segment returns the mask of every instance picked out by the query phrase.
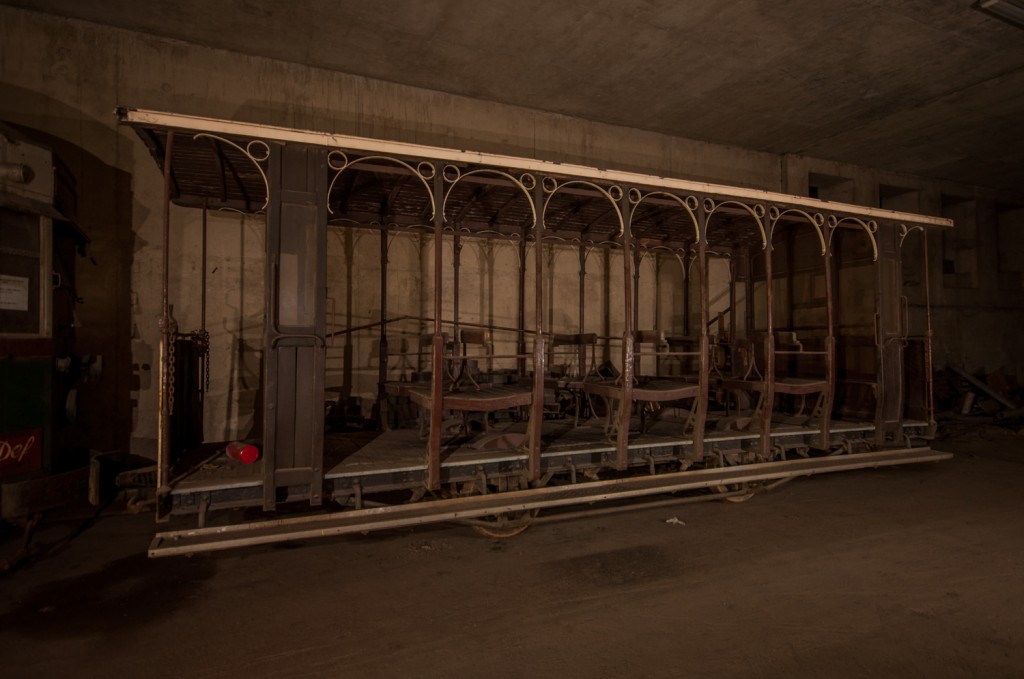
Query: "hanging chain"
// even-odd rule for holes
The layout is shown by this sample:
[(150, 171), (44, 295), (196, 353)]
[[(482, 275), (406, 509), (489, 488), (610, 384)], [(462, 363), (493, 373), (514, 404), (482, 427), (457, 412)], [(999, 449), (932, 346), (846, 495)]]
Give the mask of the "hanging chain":
[(168, 413), (173, 415), (174, 411), (176, 372), (176, 335), (172, 335), (168, 347), (168, 362), (167, 369), (168, 373), (167, 378), (168, 388), (167, 392), (168, 396)]
[(210, 336), (207, 330), (201, 330), (193, 333), (195, 343), (198, 345), (200, 352), (200, 357), (204, 365), (204, 385), (203, 392), (206, 393), (209, 391), (210, 383)]
[(166, 386), (167, 410), (168, 415), (173, 414), (174, 409), (176, 374), (176, 354), (175, 343), (178, 337), (178, 327), (173, 315), (173, 305), (166, 309), (163, 317), (159, 320), (158, 325), (163, 336), (163, 340), (166, 344), (166, 364), (162, 367), (164, 380), (163, 381)]
[(203, 369), (201, 390), (205, 393), (209, 392), (210, 382), (210, 336), (207, 330), (199, 330), (188, 333), (173, 333), (168, 349), (167, 373), (168, 395), (168, 411), (173, 414), (175, 402), (176, 382), (176, 343), (178, 339), (190, 341), (197, 348), (199, 357), (203, 362)]
[(209, 392), (210, 380), (210, 336), (208, 331), (204, 330), (196, 330), (189, 333), (179, 335), (180, 338), (190, 341), (197, 351), (197, 356), (203, 363), (203, 372), (200, 390), (204, 393)]

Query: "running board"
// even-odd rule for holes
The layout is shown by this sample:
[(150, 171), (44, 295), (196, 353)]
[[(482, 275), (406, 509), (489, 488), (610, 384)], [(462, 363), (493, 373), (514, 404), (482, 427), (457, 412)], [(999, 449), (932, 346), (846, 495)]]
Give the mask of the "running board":
[(150, 557), (181, 555), (258, 545), (284, 541), (333, 536), (451, 521), (458, 521), (509, 512), (610, 501), (678, 491), (697, 490), (747, 482), (776, 480), (818, 474), (916, 463), (935, 462), (950, 459), (953, 455), (924, 447), (754, 464), (617, 479), (405, 504), (221, 526), (162, 532), (155, 535), (148, 552)]

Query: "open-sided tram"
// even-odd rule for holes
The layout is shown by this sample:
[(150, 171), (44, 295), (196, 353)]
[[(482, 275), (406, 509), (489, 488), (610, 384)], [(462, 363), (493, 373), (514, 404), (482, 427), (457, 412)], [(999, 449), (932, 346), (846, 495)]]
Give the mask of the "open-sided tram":
[[(916, 259), (927, 277), (927, 229), (951, 227), (945, 219), (755, 190), (526, 159), (124, 108), (120, 121), (135, 128), (163, 169), (165, 185), (159, 452), (154, 477), (160, 527), (149, 552), (155, 556), (451, 520), (468, 522), (489, 535), (510, 535), (545, 517), (539, 510), (675, 493), (671, 501), (740, 500), (789, 478), (833, 471), (941, 460), (926, 444), (934, 432), (929, 314), (910, 314), (902, 264)], [(209, 335), (177, 328), (168, 284), (171, 202), (204, 211), (219, 209), (265, 215), (266, 260), (260, 392), (250, 444), (258, 460), (224, 454), (225, 442), (204, 442), (201, 424)], [(207, 519), (223, 508), (281, 509), (284, 505), (309, 511), (228, 524)], [(180, 307), (205, 303), (203, 299), (175, 300)]]

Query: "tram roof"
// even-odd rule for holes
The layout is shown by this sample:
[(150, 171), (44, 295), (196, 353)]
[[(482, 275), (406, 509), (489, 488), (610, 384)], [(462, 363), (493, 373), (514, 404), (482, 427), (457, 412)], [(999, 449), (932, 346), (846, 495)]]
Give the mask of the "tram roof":
[(752, 225), (755, 213), (771, 212), (781, 219), (877, 222), (924, 228), (952, 227), (952, 219), (855, 205), (774, 192), (607, 169), (471, 151), (122, 107), (117, 113), (121, 123), (134, 127), (162, 167), (168, 130), (175, 130), (171, 167), (171, 201), (183, 206), (233, 209), (253, 214), (265, 208), (268, 196), (266, 157), (272, 143), (295, 143), (328, 148), (330, 222), (343, 225), (428, 228), (431, 223), (430, 172), (445, 172), (447, 195), (444, 205), (446, 225), (468, 235), (520, 237), (533, 222), (533, 208), (528, 196), (532, 183), (552, 178), (559, 191), (545, 192), (545, 237), (613, 243), (623, 220), (612, 199), (627, 190), (633, 210), (630, 233), (642, 242), (682, 247), (696, 239), (692, 215), (700, 204), (714, 209), (718, 238), (753, 245), (764, 238)]

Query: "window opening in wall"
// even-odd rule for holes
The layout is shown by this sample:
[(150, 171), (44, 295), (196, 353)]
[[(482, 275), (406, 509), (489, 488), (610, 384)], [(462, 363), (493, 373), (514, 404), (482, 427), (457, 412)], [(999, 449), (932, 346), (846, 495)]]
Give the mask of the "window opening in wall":
[(942, 233), (942, 262), (943, 286), (949, 288), (976, 288), (978, 277), (977, 226), (977, 208), (976, 201), (959, 197), (942, 195), (942, 216), (952, 218), (955, 222), (958, 228)]
[(838, 176), (815, 173), (808, 173), (808, 196), (823, 200), (847, 203), (854, 203), (854, 181), (849, 178)]
[(920, 192), (917, 190), (899, 186), (879, 184), (879, 207), (886, 209), (897, 211), (903, 211), (920, 212)]
[(997, 240), (999, 289), (1004, 290), (1019, 290), (1024, 289), (1024, 206), (997, 205)]
[(32, 336), (41, 336), (46, 334), (45, 320), (47, 316), (45, 290), (42, 286), (44, 272), (48, 267), (45, 256), (44, 230), (49, 224), (49, 220), (43, 220), (37, 215), (0, 209), (0, 334)]

